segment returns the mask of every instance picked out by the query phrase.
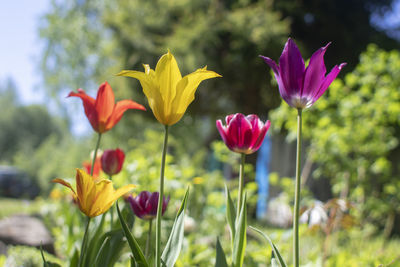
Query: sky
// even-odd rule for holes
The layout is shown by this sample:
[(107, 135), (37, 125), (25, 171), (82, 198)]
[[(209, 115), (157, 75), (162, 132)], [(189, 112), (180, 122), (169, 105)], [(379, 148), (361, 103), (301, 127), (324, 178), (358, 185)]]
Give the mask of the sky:
[(1, 7), (0, 10), (0, 34), (1, 38), (0, 47), (0, 82), (3, 84), (6, 79), (12, 78), (18, 90), (18, 95), (22, 104), (40, 103), (44, 101), (41, 88), (41, 76), (39, 70), (39, 58), (41, 50), (41, 42), (38, 37), (39, 17), (44, 14), (50, 5), (50, 0), (22, 0), (16, 1), (0, 0)]

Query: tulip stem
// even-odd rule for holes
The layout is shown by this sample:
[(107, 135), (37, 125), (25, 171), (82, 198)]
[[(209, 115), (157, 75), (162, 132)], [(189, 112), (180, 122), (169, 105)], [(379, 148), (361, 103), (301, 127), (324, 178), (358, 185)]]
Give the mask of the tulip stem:
[(90, 217), (87, 217), (87, 221), (85, 230), (81, 246), (81, 248), (79, 260), (78, 267), (82, 267), (83, 266), (86, 250), (87, 243), (89, 232), (89, 227), (91, 219)]
[(293, 257), (294, 267), (299, 267), (299, 210), (300, 204), (301, 182), (301, 176), (300, 172), (301, 166), (301, 152), (302, 130), (302, 110), (303, 109), (299, 108), (297, 118), (297, 143), (296, 166), (296, 170), (295, 193), (294, 207), (293, 226), (293, 242), (294, 252)]
[(98, 137), (96, 145), (94, 152), (91, 168), (91, 172), (90, 175), (93, 176), (94, 169), (95, 165), (95, 161), (96, 161), (97, 154), (99, 147), (101, 139), (101, 133), (98, 133)]
[(150, 219), (149, 221), (148, 236), (146, 242), (145, 254), (146, 258), (149, 258), (150, 245), (151, 243), (152, 225), (153, 219)]
[[(113, 228), (113, 224), (114, 212), (114, 203), (110, 208), (110, 212), (109, 210), (111, 218), (109, 219), (111, 220), (110, 223), (110, 230), (114, 229)], [(109, 175), (109, 178), (111, 182), (112, 180), (112, 175)]]
[(164, 191), (164, 178), (165, 164), (167, 148), (168, 138), (168, 125), (165, 125), (165, 132), (163, 148), (162, 154), (161, 165), (160, 177), (159, 194), (157, 213), (156, 222), (157, 220), (156, 227), (156, 260), (155, 258), (156, 263), (156, 267), (161, 267), (161, 220), (163, 203)]
[(239, 221), (240, 209), (242, 205), (243, 199), (244, 179), (244, 172), (245, 158), (246, 154), (242, 153), (241, 154), (241, 158), (239, 170), (239, 186), (238, 197), (237, 212), (236, 221)]

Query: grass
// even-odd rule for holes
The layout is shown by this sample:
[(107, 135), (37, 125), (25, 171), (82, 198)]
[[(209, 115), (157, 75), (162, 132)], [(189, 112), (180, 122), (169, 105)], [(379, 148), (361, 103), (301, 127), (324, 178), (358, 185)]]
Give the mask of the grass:
[(41, 200), (24, 200), (20, 199), (4, 198), (0, 198), (0, 219), (14, 215), (19, 214), (26, 214), (28, 215), (38, 213), (43, 204)]

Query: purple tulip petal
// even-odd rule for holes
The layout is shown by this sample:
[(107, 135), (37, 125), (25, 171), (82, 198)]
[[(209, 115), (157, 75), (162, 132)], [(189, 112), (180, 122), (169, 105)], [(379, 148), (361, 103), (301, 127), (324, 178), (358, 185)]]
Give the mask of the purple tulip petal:
[[(299, 95), (299, 93), (303, 84), (303, 80), (305, 68), (304, 62), (300, 52), (293, 40), (289, 38), (285, 45), (285, 46), (279, 61), (280, 71), (280, 77), (285, 88), (280, 88), (281, 96), (284, 89), (286, 95), (290, 96), (294, 96)], [(291, 103), (289, 98), (289, 102), (284, 98), (286, 102)]]
[(276, 75), (279, 75), (279, 66), (274, 62), (276, 61), (274, 61), (268, 57), (266, 57), (261, 55), (258, 57), (261, 57), (264, 61), (267, 65), (268, 64)]
[(157, 192), (153, 192), (150, 197), (146, 204), (146, 211), (147, 211), (149, 215), (156, 216), (157, 212), (158, 203), (159, 197), (159, 193)]
[(315, 92), (319, 90), (323, 81), (325, 77), (326, 69), (324, 61), (324, 55), (328, 46), (331, 44), (329, 42), (326, 46), (319, 49), (313, 54), (310, 60), (305, 72), (304, 81), (302, 89), (300, 93), (300, 98), (304, 98), (311, 99)]
[(316, 92), (312, 98), (312, 104), (320, 98), (330, 85), (340, 72), (341, 70), (347, 63), (343, 63), (338, 66), (336, 64), (331, 71), (325, 78), (322, 83), (320, 89)]
[[(227, 134), (231, 139), (234, 144), (235, 147), (240, 148), (240, 149), (244, 147), (245, 142), (245, 138), (248, 138), (248, 134), (245, 133), (250, 130), (250, 135), (251, 133), (251, 125), (250, 123), (243, 114), (239, 113), (237, 113), (232, 119), (228, 127), (228, 134)], [(251, 139), (251, 135), (250, 136)]]

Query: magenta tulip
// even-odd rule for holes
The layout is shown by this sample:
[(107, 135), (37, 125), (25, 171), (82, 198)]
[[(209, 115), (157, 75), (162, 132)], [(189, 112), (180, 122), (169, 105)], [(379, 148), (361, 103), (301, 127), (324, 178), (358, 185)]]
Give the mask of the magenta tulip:
[[(142, 191), (139, 195), (135, 197), (129, 196), (127, 199), (135, 215), (140, 218), (146, 220), (150, 220), (156, 218), (158, 205), (159, 192), (153, 192), (153, 193), (146, 191)], [(162, 216), (166, 210), (170, 198), (163, 197)]]
[(272, 59), (264, 56), (260, 56), (272, 69), (279, 88), (281, 97), (291, 106), (298, 109), (303, 109), (312, 106), (323, 94), (339, 73), (346, 63), (335, 65), (329, 74), (325, 76), (326, 70), (324, 59), (325, 52), (330, 43), (316, 51), (312, 56), (306, 69), (300, 52), (293, 40), (289, 38), (280, 57), (278, 66)]
[(124, 152), (120, 149), (116, 148), (118, 149), (112, 150), (105, 150), (102, 155), (101, 158), (101, 167), (104, 172), (105, 173), (111, 176), (117, 174), (121, 171), (125, 156)]
[(231, 114), (226, 117), (226, 126), (223, 125), (221, 120), (217, 120), (216, 123), (217, 128), (224, 142), (230, 150), (238, 153), (249, 154), (253, 153), (259, 149), (270, 126), (270, 122), (269, 120), (264, 123), (259, 119), (257, 115), (250, 115), (246, 116), (240, 113), (235, 114)]

